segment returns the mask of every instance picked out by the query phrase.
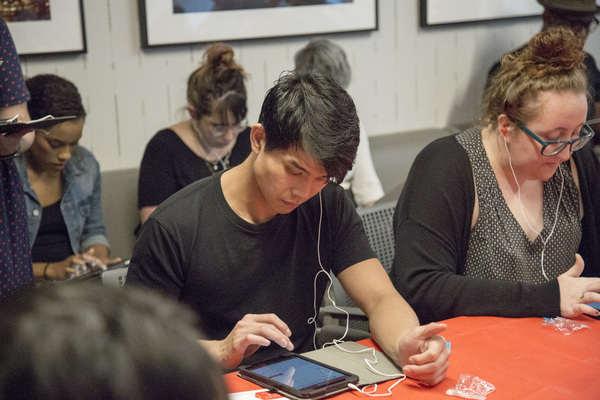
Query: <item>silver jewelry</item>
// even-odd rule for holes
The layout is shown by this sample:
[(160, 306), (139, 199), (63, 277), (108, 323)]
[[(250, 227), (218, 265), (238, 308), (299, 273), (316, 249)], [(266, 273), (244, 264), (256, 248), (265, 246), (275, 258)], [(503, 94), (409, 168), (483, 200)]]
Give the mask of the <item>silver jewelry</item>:
[[(223, 170), (227, 170), (230, 165), (230, 158), (232, 151), (229, 151), (223, 158), (217, 155), (215, 160), (211, 161), (204, 159), (206, 166), (210, 170), (211, 174), (215, 174), (219, 169), (219, 163)], [(192, 128), (196, 134), (199, 142), (204, 151), (209, 155), (213, 153), (214, 149), (209, 152), (205, 151), (201, 138), (202, 134), (196, 124), (196, 120), (192, 119), (191, 124)]]

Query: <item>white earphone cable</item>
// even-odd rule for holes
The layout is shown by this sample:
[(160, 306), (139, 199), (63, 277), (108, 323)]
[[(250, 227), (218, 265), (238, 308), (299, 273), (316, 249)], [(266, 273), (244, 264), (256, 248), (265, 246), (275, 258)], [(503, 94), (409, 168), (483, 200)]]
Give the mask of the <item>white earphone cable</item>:
[[(326, 291), (327, 297), (335, 308), (346, 314), (346, 325), (344, 333), (339, 339), (335, 339), (331, 342), (323, 344), (323, 347), (332, 344), (342, 351), (354, 354), (365, 352), (372, 352), (372, 360), (365, 358), (364, 360), (369, 370), (378, 375), (391, 378), (398, 378), (400, 379), (389, 387), (387, 393), (376, 394), (378, 386), (377, 384), (365, 386), (362, 389), (353, 384), (349, 384), (348, 387), (359, 392), (371, 397), (376, 397), (391, 396), (392, 389), (402, 381), (407, 378), (405, 374), (386, 374), (379, 371), (374, 367), (378, 362), (375, 349), (366, 349), (354, 351), (348, 350), (340, 346), (340, 343), (344, 343), (343, 339), (347, 336), (349, 329), (350, 316), (348, 312), (342, 308), (338, 307), (331, 294), (331, 290), (333, 283), (331, 276), (324, 268), (321, 261), (320, 252), (321, 226), (322, 226), (323, 208), (321, 193), (319, 191), (320, 210), (317, 241), (317, 256), (320, 269), (315, 276), (313, 283), (313, 303), (314, 313), (312, 317), (306, 322), (315, 326), (313, 337), (313, 347), (317, 350), (316, 339), (318, 328), (317, 318), (318, 314), (317, 299), (317, 279), (320, 274), (325, 273), (329, 281)], [(369, 386), (373, 386), (373, 390), (369, 391), (364, 390)]]
[(541, 268), (542, 274), (547, 281), (551, 281), (550, 280), (545, 271), (544, 261), (544, 257), (546, 246), (549, 240), (553, 234), (557, 223), (560, 206), (563, 192), (564, 184), (564, 175), (559, 164), (558, 169), (561, 175), (561, 187), (558, 201), (556, 207), (555, 216), (555, 220), (552, 228), (548, 236), (545, 239), (541, 234), (541, 233), (534, 229), (530, 224), (525, 213), (523, 205), (521, 199), (521, 188), (517, 178), (513, 167), (512, 162), (511, 156), (507, 144), (506, 139), (504, 139), (504, 143), (508, 156), (509, 165), (516, 184), (518, 189), (517, 192), (521, 212), (523, 216), (528, 227), (540, 237), (542, 241), (543, 245), (541, 255)]

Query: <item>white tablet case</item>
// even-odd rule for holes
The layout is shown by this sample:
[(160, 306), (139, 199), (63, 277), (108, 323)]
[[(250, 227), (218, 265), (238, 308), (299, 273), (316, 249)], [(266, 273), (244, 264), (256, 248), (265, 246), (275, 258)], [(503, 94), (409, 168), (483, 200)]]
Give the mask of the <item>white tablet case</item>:
[[(358, 386), (367, 385), (378, 383), (393, 379), (403, 372), (401, 368), (394, 363), (388, 356), (381, 352), (375, 351), (377, 362), (373, 367), (378, 371), (389, 376), (379, 375), (370, 370), (365, 360), (374, 361), (372, 348), (360, 344), (355, 342), (344, 342), (337, 345), (353, 353), (346, 352), (332, 345), (324, 348), (304, 353), (302, 355), (328, 365), (330, 365), (359, 376)], [(359, 353), (354, 353), (358, 351), (363, 351)]]

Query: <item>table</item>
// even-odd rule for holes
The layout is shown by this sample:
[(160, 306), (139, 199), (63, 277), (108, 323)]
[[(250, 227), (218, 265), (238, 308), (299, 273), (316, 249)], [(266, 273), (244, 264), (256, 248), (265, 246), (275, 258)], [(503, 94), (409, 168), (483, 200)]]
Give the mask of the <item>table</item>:
[[(426, 387), (413, 380), (408, 379), (394, 387), (392, 399), (459, 399), (445, 394), (447, 389), (454, 387), (461, 374), (472, 374), (491, 383), (496, 387), (496, 391), (488, 396), (487, 400), (518, 399), (522, 400), (545, 399), (600, 399), (600, 321), (585, 317), (576, 320), (591, 327), (565, 335), (548, 326), (543, 326), (541, 318), (458, 317), (443, 322), (449, 326), (443, 335), (451, 342), (452, 352), (447, 378), (435, 387)], [(260, 388), (230, 373), (224, 376), (230, 392), (254, 390)], [(336, 400), (368, 398), (355, 392), (347, 392), (332, 398)], [(394, 381), (380, 385), (378, 392), (385, 392)], [(360, 343), (377, 347), (370, 339)]]

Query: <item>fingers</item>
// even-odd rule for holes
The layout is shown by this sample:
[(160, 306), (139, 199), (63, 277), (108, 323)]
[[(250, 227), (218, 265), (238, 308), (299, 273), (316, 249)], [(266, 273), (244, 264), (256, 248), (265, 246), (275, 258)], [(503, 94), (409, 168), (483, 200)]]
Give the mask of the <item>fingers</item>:
[(415, 328), (410, 334), (414, 337), (409, 340), (414, 342), (407, 345), (417, 351), (409, 357), (403, 368), (404, 373), (408, 376), (429, 385), (435, 385), (444, 379), (449, 363), (450, 350), (446, 346), (446, 340), (438, 334), (443, 332), (448, 327), (445, 324), (433, 323)]
[(421, 339), (424, 340), (430, 338), (431, 336), (438, 335), (447, 329), (447, 325), (440, 323), (429, 323), (429, 324), (418, 327), (416, 330), (417, 339)]
[(243, 358), (247, 357), (256, 351), (261, 346), (268, 346), (273, 342), (289, 351), (293, 350), (294, 346), (290, 339), (291, 332), (288, 326), (274, 314), (247, 314), (237, 323), (224, 342), (221, 358), (222, 365), (227, 368), (233, 368), (237, 366)]
[(412, 364), (406, 365), (402, 368), (404, 373), (409, 377), (420, 381), (428, 385), (435, 385), (441, 382), (445, 378), (449, 363), (450, 350), (444, 346), (444, 349), (440, 355), (432, 362), (421, 364)]
[(558, 277), (559, 288), (560, 292), (560, 304), (561, 316), (567, 318), (573, 318), (585, 313), (591, 312), (590, 316), (599, 314), (586, 303), (600, 301), (600, 278), (594, 278), (580, 277), (584, 264), (582, 258), (577, 253), (575, 265), (566, 272)]
[(584, 262), (582, 258), (578, 253), (574, 256), (576, 257), (576, 261), (574, 265), (566, 272), (565, 271), (565, 275), (576, 278), (580, 276), (583, 271), (584, 267)]

